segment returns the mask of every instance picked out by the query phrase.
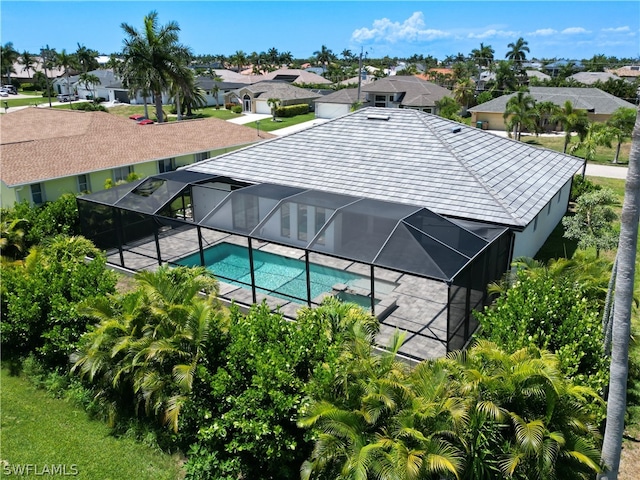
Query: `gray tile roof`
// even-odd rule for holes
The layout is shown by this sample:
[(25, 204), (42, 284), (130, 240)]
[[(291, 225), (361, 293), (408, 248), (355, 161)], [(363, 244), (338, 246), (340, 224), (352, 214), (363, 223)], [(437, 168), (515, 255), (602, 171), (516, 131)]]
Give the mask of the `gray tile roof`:
[[(563, 106), (568, 99), (576, 109), (583, 109), (596, 114), (611, 114), (620, 107), (631, 108), (636, 108), (633, 104), (612, 95), (597, 88), (563, 87), (530, 87), (529, 94), (538, 102), (550, 101), (559, 106)], [(470, 112), (486, 112), (501, 113), (505, 111), (507, 101), (516, 94), (507, 94), (469, 109)]]
[(415, 76), (391, 76), (376, 81), (362, 87), (362, 91), (374, 94), (378, 93), (383, 94), (402, 94), (400, 105), (408, 107), (433, 107), (436, 103), (444, 97), (452, 97), (451, 91), (433, 83), (421, 79)]
[(309, 90), (297, 87), (285, 82), (273, 81), (264, 81), (247, 86), (237, 90), (238, 95), (245, 90), (251, 91), (255, 98), (265, 99), (272, 98), (278, 98), (282, 100), (307, 99), (315, 99), (321, 97), (321, 95), (314, 93)]
[[(315, 103), (326, 103), (345, 104), (352, 105), (356, 100), (358, 92), (358, 88), (350, 88), (346, 89), (341, 89), (329, 94), (323, 96), (317, 99)], [(360, 94), (360, 99), (362, 102), (366, 102), (366, 94), (361, 91)]]
[[(528, 225), (582, 165), (581, 159), (553, 151), (535, 147), (432, 115), (409, 109), (386, 109), (369, 107), (311, 128), (192, 165), (189, 170), (218, 174), (256, 183), (273, 183), (345, 194), (426, 207), (440, 214), (491, 222), (518, 227)], [(380, 115), (388, 120), (372, 118)]]

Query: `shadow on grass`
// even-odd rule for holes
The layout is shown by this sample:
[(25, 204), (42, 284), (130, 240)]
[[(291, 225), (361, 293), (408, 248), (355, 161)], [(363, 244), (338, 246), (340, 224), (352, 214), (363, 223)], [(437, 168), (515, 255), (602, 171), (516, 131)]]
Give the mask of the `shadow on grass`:
[(557, 259), (562, 257), (567, 258), (572, 258), (577, 248), (577, 241), (575, 240), (564, 238), (564, 233), (565, 231), (561, 221), (560, 221), (545, 243), (537, 253), (534, 258), (546, 264), (551, 259)]

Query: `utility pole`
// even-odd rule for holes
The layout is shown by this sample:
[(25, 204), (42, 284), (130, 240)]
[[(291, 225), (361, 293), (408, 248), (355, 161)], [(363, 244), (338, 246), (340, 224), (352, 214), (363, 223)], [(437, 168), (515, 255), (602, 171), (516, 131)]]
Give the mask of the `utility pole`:
[(361, 90), (362, 76), (362, 67), (363, 51), (363, 47), (361, 47), (361, 52), (359, 56), (359, 60), (358, 79), (358, 87), (357, 94), (356, 103), (360, 101)]

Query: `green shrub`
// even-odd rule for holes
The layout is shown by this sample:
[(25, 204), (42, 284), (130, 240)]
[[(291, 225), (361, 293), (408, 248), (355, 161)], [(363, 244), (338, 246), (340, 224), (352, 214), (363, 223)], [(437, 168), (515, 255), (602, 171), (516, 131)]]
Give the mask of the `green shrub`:
[(298, 105), (281, 106), (275, 109), (275, 115), (278, 117), (287, 118), (305, 114), (309, 112), (309, 104), (296, 104)]
[(580, 175), (576, 175), (573, 179), (570, 195), (570, 201), (574, 202), (583, 194), (599, 190), (602, 189), (600, 185), (595, 184), (588, 179)]
[(90, 111), (101, 111), (106, 112), (108, 111), (104, 106), (99, 104), (99, 102), (94, 103), (90, 102), (84, 102), (82, 103), (75, 104), (74, 103), (73, 108), (77, 110)]
[(231, 107), (231, 111), (234, 113), (238, 114), (242, 113), (242, 106), (238, 105), (234, 105)]

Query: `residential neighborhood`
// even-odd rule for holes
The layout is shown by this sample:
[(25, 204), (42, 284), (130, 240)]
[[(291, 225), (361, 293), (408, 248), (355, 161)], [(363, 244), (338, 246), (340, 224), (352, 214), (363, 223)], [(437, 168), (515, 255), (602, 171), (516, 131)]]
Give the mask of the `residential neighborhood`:
[[(568, 38), (637, 36), (632, 26), (607, 24), (599, 28), (530, 26), (482, 33), (477, 26), (439, 28), (436, 19), (443, 2), (432, 2), (432, 17), (415, 10), (402, 22), (384, 17), (354, 29), (342, 52), (333, 48), (348, 7), (379, 11), (374, 1), (318, 5), (290, 2), (291, 20), (304, 9), (315, 12), (300, 26), (250, 3), (242, 13), (217, 5), (215, 22), (239, 22), (253, 7), (266, 28), (258, 50), (248, 53), (254, 18), (234, 30), (233, 53), (218, 53), (227, 25), (208, 30), (203, 51), (203, 29), (163, 16), (161, 5), (136, 19), (120, 11), (118, 51), (97, 51), (80, 31), (74, 49), (49, 42), (38, 48), (3, 36), (0, 48), (0, 239), (1, 467), (4, 475), (76, 474), (84, 478), (223, 479), (397, 479), (602, 478), (632, 480), (640, 466), (640, 317), (639, 313), (640, 133), (640, 57), (589, 50), (576, 59)], [(298, 28), (322, 40), (307, 56), (291, 53), (307, 40)], [(327, 26), (326, 15), (344, 12)]]

